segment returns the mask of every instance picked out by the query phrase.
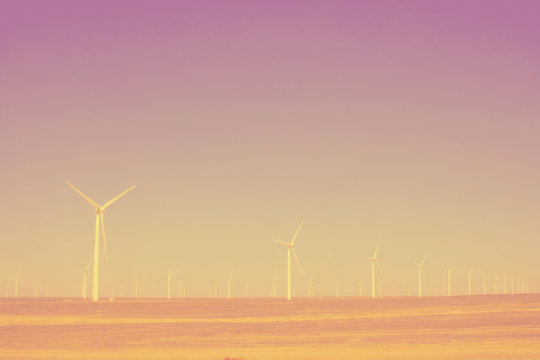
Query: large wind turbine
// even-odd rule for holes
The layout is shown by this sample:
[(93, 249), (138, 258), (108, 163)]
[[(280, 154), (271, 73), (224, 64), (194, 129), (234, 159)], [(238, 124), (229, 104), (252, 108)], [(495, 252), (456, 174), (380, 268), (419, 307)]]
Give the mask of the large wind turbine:
[(447, 265), (447, 270), (448, 270), (447, 274), (448, 280), (448, 296), (451, 296), (451, 273), (455, 268), (456, 267), (451, 267)]
[(374, 257), (367, 258), (367, 260), (371, 261), (372, 267), (372, 298), (375, 298), (375, 265), (376, 263), (380, 272), (380, 268), (377, 261), (377, 256), (379, 244), (378, 242), (373, 256)]
[(425, 258), (419, 263), (417, 263), (418, 269), (419, 286), (418, 291), (419, 289), (419, 296), (421, 299), (422, 295), (422, 274), (424, 273), (423, 269), (423, 265), (425, 260)]
[(287, 300), (292, 300), (291, 293), (291, 252), (293, 253), (295, 260), (300, 272), (302, 272), (294, 247), (294, 243), (299, 232), (303, 224), (303, 220), (299, 226), (296, 232), (289, 243), (276, 240), (272, 240), (275, 242), (283, 245), (287, 247)]
[(104, 212), (109, 206), (135, 187), (133, 186), (123, 192), (110, 200), (103, 206), (101, 206), (84, 194), (66, 179), (66, 183), (76, 191), (80, 195), (95, 209), (96, 215), (95, 237), (94, 246), (94, 254), (93, 277), (93, 287), (92, 292), (94, 301), (98, 301), (99, 295), (99, 289), (98, 285), (99, 275), (99, 248), (100, 226), (101, 221), (101, 229), (103, 236), (105, 255), (106, 261), (108, 261), (107, 247), (103, 215)]

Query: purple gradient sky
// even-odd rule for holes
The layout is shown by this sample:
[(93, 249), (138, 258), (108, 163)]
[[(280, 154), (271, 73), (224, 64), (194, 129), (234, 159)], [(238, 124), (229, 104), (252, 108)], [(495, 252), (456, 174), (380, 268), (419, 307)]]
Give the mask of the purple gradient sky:
[(139, 277), (145, 282), (147, 296), (155, 281), (163, 292), (167, 269), (178, 269), (194, 295), (205, 295), (215, 280), (224, 286), (226, 275), (234, 268), (238, 296), (248, 280), (254, 295), (267, 295), (274, 271), (284, 280), (285, 252), (269, 239), (288, 239), (302, 218), (306, 223), (298, 239), (298, 254), (306, 271), (305, 278), (295, 275), (297, 294), (304, 294), (310, 275), (321, 293), (333, 294), (336, 280), (342, 278), (343, 294), (354, 294), (361, 279), (367, 292), (370, 270), (366, 260), (380, 237), (383, 293), (391, 294), (394, 282), (416, 286), (415, 262), (426, 256), (426, 287), (433, 293), (445, 291), (446, 263), (456, 265), (456, 289), (465, 291), (464, 271), (473, 266), (479, 283), (479, 270), (529, 279), (532, 289), (540, 291), (539, 243), (540, 227), (540, 101), (539, 1), (467, 1), (451, 2), (415, 1), (91, 1), (0, 1), (0, 197), (4, 205), (0, 210), (0, 284), (10, 283), (19, 269), (26, 284), (23, 293), (32, 294), (32, 282), (49, 283), (52, 293), (69, 295), (91, 253), (93, 244), (93, 211), (64, 182), (65, 177), (101, 204), (134, 183), (138, 187), (106, 213), (111, 263), (103, 266), (103, 292)]

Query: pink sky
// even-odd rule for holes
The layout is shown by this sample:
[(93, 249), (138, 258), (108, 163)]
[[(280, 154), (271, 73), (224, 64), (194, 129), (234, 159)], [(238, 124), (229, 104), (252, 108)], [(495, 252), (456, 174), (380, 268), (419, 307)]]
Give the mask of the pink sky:
[(292, 235), (301, 219), (306, 223), (298, 238), (298, 255), (307, 274), (294, 276), (299, 295), (304, 293), (310, 275), (322, 293), (333, 294), (336, 280), (342, 278), (343, 294), (355, 294), (357, 281), (364, 280), (366, 292), (371, 270), (367, 261), (380, 237), (383, 292), (390, 294), (394, 283), (416, 285), (414, 262), (426, 256), (426, 284), (435, 293), (446, 284), (445, 264), (456, 265), (456, 287), (464, 289), (464, 271), (473, 266), (479, 279), (480, 270), (528, 279), (540, 291), (539, 244), (540, 184), (540, 101), (539, 3), (535, 1), (466, 1), (458, 2), (408, 1), (222, 1), (5, 1), (0, 1), (0, 153), (0, 197), (4, 204), (0, 212), (0, 284), (11, 283), (18, 270), (27, 284), (22, 293), (32, 294), (32, 282), (49, 283), (54, 293), (68, 295), (91, 255), (93, 243), (93, 210), (63, 182), (67, 178), (101, 204), (134, 183), (138, 187), (106, 212), (111, 262), (103, 267), (102, 291), (107, 292), (122, 281), (130, 285), (136, 276), (145, 280), (148, 292), (154, 281), (163, 289), (168, 269), (178, 269), (196, 295), (206, 295), (210, 286), (233, 270), (239, 295), (246, 280), (253, 286), (253, 295), (267, 295), (274, 271), (284, 280), (286, 252), (270, 241), (273, 237), (285, 240)]

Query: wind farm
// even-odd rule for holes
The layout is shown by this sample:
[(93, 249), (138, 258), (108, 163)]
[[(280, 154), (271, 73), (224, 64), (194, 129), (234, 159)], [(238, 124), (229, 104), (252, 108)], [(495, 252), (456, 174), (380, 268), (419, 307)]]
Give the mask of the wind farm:
[(60, 360), (81, 359), (218, 359), (222, 360), (461, 359), (540, 359), (540, 165), (540, 83), (538, 42), (540, 3), (526, 0), (482, 2), (382, 1), (131, 1), (0, 0), (0, 273), (0, 359)]

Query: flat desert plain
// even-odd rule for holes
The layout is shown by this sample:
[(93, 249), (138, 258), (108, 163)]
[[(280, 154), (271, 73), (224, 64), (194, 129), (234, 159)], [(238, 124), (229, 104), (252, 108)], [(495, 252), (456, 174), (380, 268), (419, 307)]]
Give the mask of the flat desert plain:
[(424, 298), (301, 298), (288, 302), (284, 300), (263, 298), (231, 299), (188, 298), (171, 300), (159, 299), (119, 299), (96, 302), (66, 298), (5, 298), (0, 301), (0, 359), (293, 359), (540, 359), (540, 295), (489, 295), (481, 296), (428, 297)]

